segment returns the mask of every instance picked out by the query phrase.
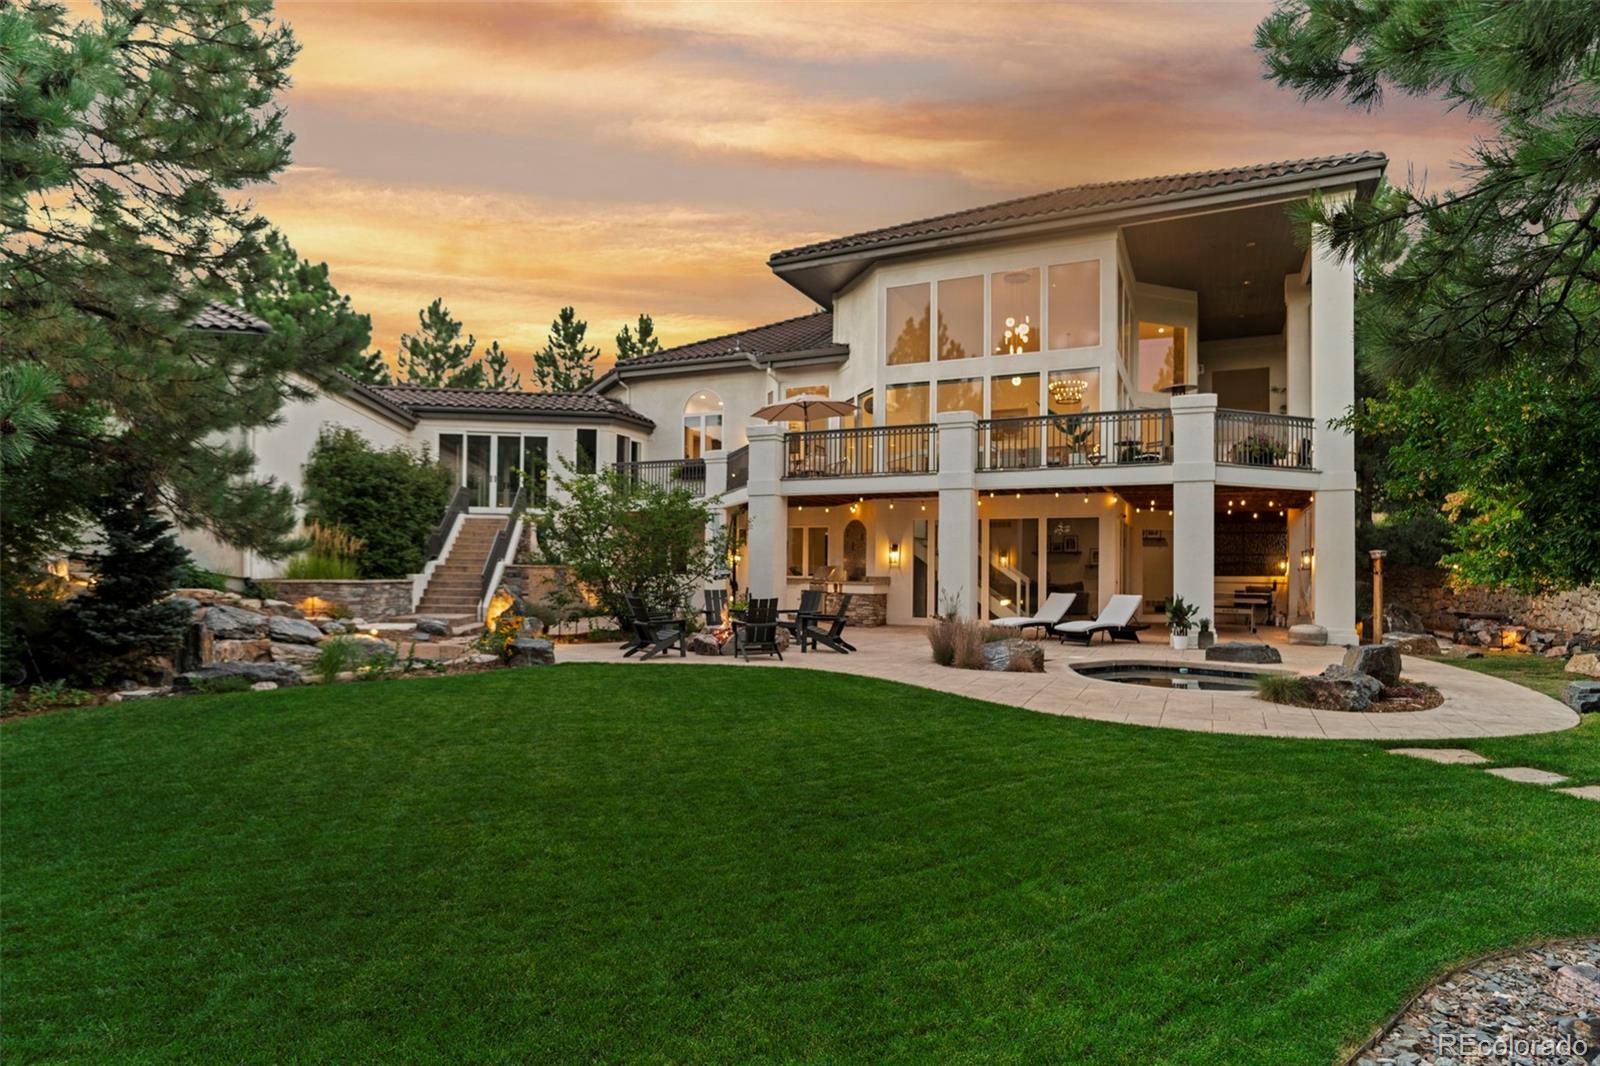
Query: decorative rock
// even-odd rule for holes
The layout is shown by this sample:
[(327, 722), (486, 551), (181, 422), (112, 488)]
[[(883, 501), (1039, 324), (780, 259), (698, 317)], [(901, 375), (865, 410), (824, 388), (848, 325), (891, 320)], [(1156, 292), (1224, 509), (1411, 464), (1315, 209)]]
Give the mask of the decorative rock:
[(268, 617), (257, 612), (222, 604), (214, 604), (207, 608), (201, 620), (203, 625), (216, 637), (222, 639), (249, 639), (265, 636), (267, 632)]
[(508, 648), (508, 665), (516, 667), (550, 665), (555, 663), (554, 645), (548, 640), (533, 638), (519, 637), (512, 640)]
[(1376, 679), (1383, 686), (1393, 686), (1399, 683), (1402, 662), (1400, 650), (1391, 644), (1357, 646), (1349, 649), (1343, 659), (1343, 666)]
[(1304, 679), (1311, 691), (1313, 699), (1317, 706), (1333, 710), (1364, 711), (1381, 695), (1384, 686), (1374, 677), (1343, 665), (1330, 665), (1319, 675), (1314, 675)]
[(212, 664), (178, 676), (173, 684), (176, 691), (195, 691), (196, 682), (233, 677), (248, 678), (251, 682), (272, 681), (282, 686), (299, 685), (302, 680), (299, 671), (293, 666), (283, 663), (258, 663), (229, 662)]
[(709, 632), (703, 630), (690, 636), (687, 641), (687, 649), (690, 654), (714, 657), (724, 655), (733, 655), (734, 651), (733, 641), (731, 637), (726, 641), (720, 641)]
[(394, 646), (386, 641), (363, 635), (345, 635), (340, 638), (352, 647), (356, 656), (362, 660), (377, 655), (388, 654), (393, 655), (395, 651)]
[(1209, 661), (1265, 664), (1282, 663), (1281, 655), (1276, 648), (1266, 644), (1240, 641), (1230, 641), (1217, 644), (1206, 650), (1205, 659)]
[(432, 636), (448, 636), (452, 633), (449, 624), (441, 619), (433, 618), (418, 618), (414, 624), (414, 629), (418, 632)]
[(1044, 650), (1038, 643), (1018, 638), (1010, 638), (986, 643), (983, 648), (984, 669), (992, 671), (1042, 673), (1044, 668)]
[(136, 688), (117, 693), (118, 701), (124, 701), (156, 698), (170, 695), (173, 690), (169, 687), (150, 687), (148, 688)]
[(475, 653), (462, 657), (459, 661), (475, 666), (486, 666), (498, 664), (501, 660), (496, 655), (485, 653)]
[(268, 630), (271, 639), (275, 642), (306, 644), (316, 645), (322, 638), (323, 634), (315, 625), (300, 619), (287, 617), (274, 616), (269, 619)]
[(1295, 645), (1325, 646), (1329, 640), (1326, 628), (1320, 625), (1309, 623), (1302, 623), (1290, 627), (1288, 633), (1289, 643)]
[(1578, 1008), (1590, 1009), (1600, 1005), (1600, 968), (1587, 962), (1564, 965), (1557, 971), (1551, 990), (1553, 994)]
[(319, 651), (317, 647), (303, 644), (275, 642), (270, 644), (269, 653), (271, 661), (301, 664), (310, 663), (318, 657)]
[(348, 620), (330, 619), (320, 624), (321, 631), (328, 635), (339, 635), (352, 632), (355, 628)]
[(251, 690), (260, 692), (265, 691), (273, 691), (279, 688), (278, 683), (273, 681), (260, 681), (251, 685)]
[(1585, 675), (1591, 677), (1600, 678), (1600, 655), (1591, 652), (1573, 655), (1565, 667), (1565, 672)]
[(270, 641), (263, 639), (251, 639), (247, 640), (217, 640), (211, 643), (208, 662), (257, 662), (267, 660), (270, 656)]
[(1579, 681), (1567, 684), (1562, 700), (1579, 714), (1600, 713), (1600, 682)]
[(1395, 632), (1384, 635), (1384, 644), (1393, 646), (1403, 654), (1430, 656), (1437, 656), (1441, 654), (1438, 639), (1430, 634), (1409, 632)]

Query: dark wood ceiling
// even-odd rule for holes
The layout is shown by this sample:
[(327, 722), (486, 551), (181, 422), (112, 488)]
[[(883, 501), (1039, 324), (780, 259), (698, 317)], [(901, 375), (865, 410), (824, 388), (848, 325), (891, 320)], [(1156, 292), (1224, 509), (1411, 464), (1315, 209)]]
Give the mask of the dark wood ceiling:
[(1124, 231), (1135, 277), (1141, 282), (1197, 291), (1200, 341), (1277, 334), (1283, 330), (1285, 315), (1283, 293), (1284, 276), (1300, 271), (1306, 251), (1297, 240), (1283, 203), (1238, 210), (1216, 212), (1128, 227)]

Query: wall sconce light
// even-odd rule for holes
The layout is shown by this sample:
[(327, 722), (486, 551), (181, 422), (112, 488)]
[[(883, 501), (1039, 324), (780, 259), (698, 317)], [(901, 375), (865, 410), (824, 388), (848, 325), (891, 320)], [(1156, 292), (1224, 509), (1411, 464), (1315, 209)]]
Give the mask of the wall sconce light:
[(1288, 566), (1288, 561), (1286, 557), (1285, 559), (1279, 561), (1279, 568), (1280, 572), (1287, 572)]
[(890, 545), (889, 552), (889, 564), (891, 569), (899, 570), (901, 563), (901, 557), (900, 546), (898, 542), (895, 542)]
[(1300, 557), (1300, 570), (1307, 571), (1311, 570), (1314, 558), (1314, 553), (1312, 549), (1308, 548), (1302, 551)]

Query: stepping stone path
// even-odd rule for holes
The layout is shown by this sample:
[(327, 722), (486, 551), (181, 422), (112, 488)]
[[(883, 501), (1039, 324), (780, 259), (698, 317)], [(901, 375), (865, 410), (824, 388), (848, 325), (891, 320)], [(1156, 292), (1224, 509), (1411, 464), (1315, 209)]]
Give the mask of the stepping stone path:
[[(1488, 763), (1488, 759), (1468, 749), (1460, 748), (1390, 748), (1390, 753), (1446, 765), (1474, 765)], [(1517, 767), (1487, 768), (1486, 773), (1515, 782), (1545, 786), (1553, 786), (1568, 781), (1566, 776), (1532, 767)], [(1600, 801), (1600, 784), (1556, 789), (1554, 790), (1581, 799)]]

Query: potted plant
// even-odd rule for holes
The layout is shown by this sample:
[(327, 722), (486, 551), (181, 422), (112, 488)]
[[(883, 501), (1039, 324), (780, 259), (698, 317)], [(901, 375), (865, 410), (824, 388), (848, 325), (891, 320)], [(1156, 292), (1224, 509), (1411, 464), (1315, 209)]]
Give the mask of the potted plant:
[(1171, 639), (1171, 644), (1174, 650), (1186, 650), (1189, 646), (1189, 632), (1196, 614), (1196, 607), (1186, 602), (1181, 595), (1172, 598), (1166, 605), (1166, 613)]
[(1198, 648), (1202, 650), (1212, 647), (1215, 642), (1215, 635), (1212, 629), (1212, 624), (1210, 618), (1200, 618), (1198, 622)]

